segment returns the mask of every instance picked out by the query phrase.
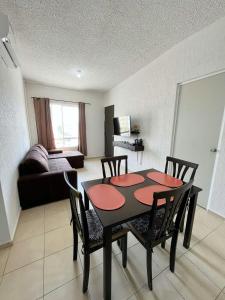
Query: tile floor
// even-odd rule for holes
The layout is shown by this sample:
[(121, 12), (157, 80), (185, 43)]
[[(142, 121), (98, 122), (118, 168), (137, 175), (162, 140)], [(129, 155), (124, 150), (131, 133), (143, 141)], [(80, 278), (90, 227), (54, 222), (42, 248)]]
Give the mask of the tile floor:
[[(21, 212), (19, 223), (15, 236), (14, 245), (8, 248), (0, 249), (0, 300), (33, 300), (37, 299), (46, 300), (74, 299), (79, 300), (87, 299), (96, 300), (102, 299), (102, 249), (91, 256), (91, 269), (88, 294), (83, 295), (81, 290), (82, 284), (83, 260), (81, 252), (81, 242), (79, 246), (79, 254), (77, 262), (72, 262), (72, 231), (69, 224), (70, 218), (70, 209), (68, 200), (57, 202)], [(225, 300), (225, 220), (198, 207), (196, 215), (191, 246), (188, 252), (182, 245), (183, 236), (180, 234), (177, 254), (176, 269), (174, 275), (168, 270), (169, 258), (169, 242), (164, 250), (159, 247), (154, 250), (153, 261), (153, 292), (148, 291), (147, 284), (145, 257), (145, 251), (133, 236), (129, 234), (128, 245), (128, 264), (126, 269), (121, 268), (121, 254), (116, 244), (113, 244), (112, 285), (112, 299), (119, 300), (128, 299), (133, 300), (156, 299), (210, 299)], [(81, 181), (97, 178), (101, 176), (100, 160), (93, 159), (85, 161), (85, 168), (79, 170), (79, 188)]]

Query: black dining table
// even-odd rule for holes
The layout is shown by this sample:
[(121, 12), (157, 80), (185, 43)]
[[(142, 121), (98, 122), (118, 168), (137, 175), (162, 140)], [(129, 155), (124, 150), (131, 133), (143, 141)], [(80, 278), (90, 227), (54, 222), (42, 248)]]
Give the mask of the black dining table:
[[(111, 300), (111, 287), (112, 265), (112, 229), (114, 226), (122, 224), (143, 215), (147, 213), (151, 210), (151, 206), (141, 203), (135, 198), (134, 193), (137, 189), (157, 184), (159, 184), (145, 176), (150, 172), (154, 172), (158, 170), (152, 169), (143, 170), (143, 171), (133, 172), (136, 174), (140, 174), (145, 178), (144, 182), (134, 185), (127, 187), (121, 187), (113, 185), (125, 198), (125, 204), (121, 208), (114, 210), (103, 210), (98, 208), (92, 203), (93, 208), (95, 211), (103, 227), (103, 237), (104, 241), (103, 254), (103, 294), (105, 300)], [(188, 204), (188, 212), (186, 220), (184, 237), (183, 244), (184, 248), (189, 248), (190, 244), (195, 213), (196, 206), (197, 202), (198, 194), (201, 190), (199, 187), (193, 186), (190, 194), (190, 198)], [(81, 184), (84, 190), (85, 210), (89, 209), (89, 201), (91, 201), (88, 196), (88, 190), (89, 188), (98, 184), (110, 184), (110, 178), (101, 179), (92, 180), (83, 182)], [(107, 193), (105, 197), (107, 200)]]

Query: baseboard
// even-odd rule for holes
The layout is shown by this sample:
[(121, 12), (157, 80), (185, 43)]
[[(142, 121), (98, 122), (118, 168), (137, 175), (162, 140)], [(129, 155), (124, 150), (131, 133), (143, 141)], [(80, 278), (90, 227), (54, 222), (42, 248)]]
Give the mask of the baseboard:
[(17, 219), (17, 220), (14, 226), (11, 238), (12, 239), (12, 243), (13, 242), (16, 230), (18, 225), (19, 219), (21, 212), (21, 207), (20, 207), (18, 212)]
[(225, 216), (214, 210), (208, 208), (207, 210), (212, 213), (224, 219), (225, 219)]
[(0, 249), (6, 248), (9, 247), (13, 245), (13, 241), (9, 241), (5, 243), (0, 245)]

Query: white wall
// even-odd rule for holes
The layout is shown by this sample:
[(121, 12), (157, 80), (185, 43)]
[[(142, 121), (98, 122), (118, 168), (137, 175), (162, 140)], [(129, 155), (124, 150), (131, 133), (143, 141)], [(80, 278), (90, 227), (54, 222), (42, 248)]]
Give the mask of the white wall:
[(13, 239), (20, 211), (20, 207), (17, 189), (18, 167), (19, 162), (22, 160), (29, 147), (29, 140), (27, 122), (25, 104), (24, 90), (22, 77), (19, 69), (8, 69), (0, 59), (0, 150), (0, 183), (1, 187), (0, 196), (0, 215), (1, 217), (0, 226), (4, 226), (0, 230), (0, 244), (6, 243)]
[(74, 90), (42, 85), (34, 82), (25, 82), (29, 124), (31, 144), (37, 143), (37, 133), (34, 110), (33, 103), (31, 97), (46, 97), (54, 99), (63, 100), (73, 101), (78, 102), (90, 102), (92, 105), (86, 105), (86, 121), (87, 139), (88, 157), (95, 157), (102, 156), (104, 152), (104, 108), (103, 93), (92, 91), (78, 91)]
[(1, 183), (0, 185), (0, 245), (5, 244), (8, 242), (12, 241), (11, 240), (9, 229), (9, 227), (6, 214), (4, 202), (1, 186)]
[(218, 153), (215, 164), (213, 180), (210, 198), (208, 206), (210, 210), (224, 217), (225, 217), (225, 112), (224, 110), (222, 129), (221, 127), (220, 138), (218, 148)]
[[(115, 114), (119, 116), (124, 115), (131, 115), (135, 122), (139, 123), (141, 128), (141, 136), (144, 140), (145, 148), (143, 161), (142, 165), (137, 164), (136, 154), (128, 151), (130, 169), (134, 170), (143, 168), (154, 167), (160, 169), (164, 169), (165, 159), (166, 155), (170, 154), (176, 94), (177, 84), (182, 82), (208, 74), (225, 68), (225, 18), (223, 18), (181, 42), (172, 48), (150, 64), (111, 90), (105, 95), (106, 105), (115, 104)], [(224, 204), (225, 195), (216, 201), (219, 201), (217, 208)], [(124, 153), (126, 151), (116, 147), (116, 154)], [(220, 158), (221, 164), (224, 159), (225, 153), (221, 151)], [(221, 193), (223, 192), (221, 185), (219, 188)], [(225, 182), (225, 175), (222, 180)]]

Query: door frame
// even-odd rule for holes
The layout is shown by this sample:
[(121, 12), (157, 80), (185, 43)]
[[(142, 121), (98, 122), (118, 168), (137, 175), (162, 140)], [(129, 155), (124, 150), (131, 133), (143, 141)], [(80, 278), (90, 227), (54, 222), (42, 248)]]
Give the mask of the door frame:
[[(106, 108), (111, 107), (113, 107), (113, 118), (115, 115), (115, 105), (113, 104), (105, 106), (104, 107), (104, 157), (106, 153), (105, 154), (106, 138), (106, 131), (105, 129), (106, 125), (105, 114)], [(114, 148), (112, 143), (112, 156), (114, 156)]]
[[(171, 141), (170, 150), (170, 156), (174, 155), (175, 144), (176, 140), (177, 126), (178, 119), (181, 100), (181, 90), (183, 85), (196, 81), (206, 78), (210, 77), (223, 73), (225, 73), (225, 69), (221, 69), (223, 70), (216, 71), (202, 76), (196, 77), (186, 81), (179, 83), (177, 83), (176, 88), (176, 96), (174, 109), (173, 124)], [(213, 170), (212, 175), (209, 192), (209, 195), (206, 208), (208, 210), (210, 205), (209, 205), (212, 199), (212, 194), (214, 181), (216, 174), (216, 169), (218, 162), (219, 150), (216, 154)], [(223, 126), (225, 126), (225, 107), (222, 120), (217, 148), (220, 149), (219, 147), (220, 147), (222, 139), (223, 130)]]

